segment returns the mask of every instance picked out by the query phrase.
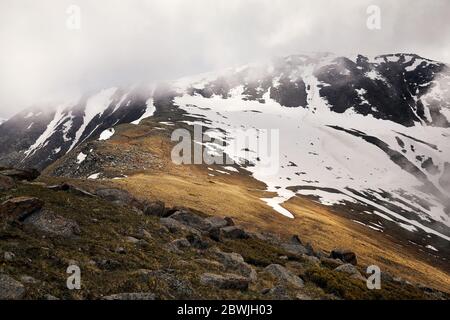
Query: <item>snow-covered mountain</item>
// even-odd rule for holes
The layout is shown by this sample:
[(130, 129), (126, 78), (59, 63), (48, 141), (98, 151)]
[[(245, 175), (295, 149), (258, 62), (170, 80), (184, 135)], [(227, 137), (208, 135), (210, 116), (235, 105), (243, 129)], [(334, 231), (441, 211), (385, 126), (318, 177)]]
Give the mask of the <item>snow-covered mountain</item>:
[(85, 141), (98, 138), (103, 131), (121, 123), (130, 123), (148, 115), (146, 102), (153, 90), (135, 86), (127, 89), (111, 88), (83, 97), (79, 101), (65, 103), (55, 106), (47, 106), (33, 107), (23, 111), (11, 118), (0, 126), (0, 163), (4, 165), (12, 165), (22, 167), (34, 167), (42, 169), (80, 144)]
[[(329, 54), (317, 55), (297, 55), (277, 60), (267, 64), (251, 65), (217, 74), (207, 74), (199, 77), (182, 79), (174, 84), (179, 93), (173, 103), (198, 119), (188, 123), (205, 125), (219, 130), (211, 136), (232, 140), (237, 137), (230, 137), (236, 128), (280, 129), (280, 163), (278, 172), (272, 176), (264, 174), (264, 160), (254, 152), (258, 146), (243, 145), (241, 149), (230, 143), (223, 149), (235, 160), (248, 159), (255, 165), (248, 168), (256, 178), (266, 183), (269, 191), (277, 192), (278, 197), (264, 200), (281, 213), (290, 216), (289, 212), (280, 205), (296, 194), (316, 196), (323, 204), (334, 205), (354, 203), (368, 207), (367, 214), (380, 217), (368, 226), (383, 232), (383, 221), (393, 221), (410, 232), (420, 231), (450, 241), (450, 70), (448, 66), (413, 55), (402, 54), (386, 55), (370, 58), (359, 55), (354, 57), (339, 57)], [(205, 144), (213, 149), (218, 147)]]
[[(293, 55), (271, 61), (177, 80), (163, 90), (108, 89), (85, 98), (73, 105), (63, 105), (52, 111), (26, 110), (0, 126), (0, 163), (44, 167), (85, 141), (111, 136), (113, 125), (130, 122), (138, 123), (139, 119), (154, 114), (177, 127), (177, 123), (198, 124), (216, 130), (213, 138), (235, 141), (235, 129), (279, 129), (279, 165), (276, 174), (268, 175), (264, 172), (264, 159), (252, 152), (257, 147), (249, 144), (236, 149), (231, 142), (222, 148), (230, 157), (253, 173), (254, 177), (266, 183), (269, 191), (275, 192), (277, 197), (263, 200), (283, 215), (291, 215), (281, 204), (297, 194), (310, 196), (327, 205), (357, 207), (360, 216), (356, 221), (382, 233), (386, 224), (396, 224), (406, 232), (419, 233), (442, 244), (439, 248), (446, 247), (450, 238), (450, 69), (447, 65), (411, 54), (397, 54), (368, 57), (360, 55), (344, 57), (327, 54)], [(181, 110), (184, 117), (171, 119), (169, 110)], [(220, 147), (216, 144), (204, 143), (214, 153)], [(430, 245), (430, 250), (438, 249)]]

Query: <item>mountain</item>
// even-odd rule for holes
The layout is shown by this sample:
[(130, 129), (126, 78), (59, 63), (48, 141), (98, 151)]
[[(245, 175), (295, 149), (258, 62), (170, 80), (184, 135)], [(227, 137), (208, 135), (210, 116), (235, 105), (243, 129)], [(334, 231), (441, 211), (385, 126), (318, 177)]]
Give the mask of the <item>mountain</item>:
[[(412, 245), (446, 262), (450, 256), (448, 245), (450, 238), (450, 70), (447, 65), (411, 54), (394, 54), (371, 57), (360, 55), (343, 57), (330, 54), (301, 54), (187, 78), (156, 86), (155, 90), (113, 88), (85, 97), (75, 104), (63, 105), (53, 109), (42, 107), (23, 111), (0, 126), (0, 163), (45, 169), (49, 175), (77, 178), (133, 180), (142, 170), (161, 170), (170, 166), (156, 156), (163, 151), (163, 142), (159, 149), (150, 144), (152, 138), (180, 127), (192, 130), (192, 126), (199, 125), (208, 128), (213, 141), (196, 141), (212, 155), (223, 150), (235, 163), (231, 165), (205, 166), (209, 179), (228, 179), (228, 175), (248, 173), (251, 177), (263, 183), (269, 196), (259, 197), (272, 209), (288, 217), (296, 216), (289, 208), (297, 197), (307, 198), (334, 210), (349, 220), (369, 230), (405, 239)], [(274, 159), (262, 157), (256, 153), (262, 129), (278, 129), (279, 138), (277, 166), (274, 173), (267, 175), (267, 166)], [(241, 142), (238, 136), (242, 131), (253, 129), (257, 138)], [(153, 121), (140, 121), (151, 116)]]
[(0, 142), (2, 146), (0, 153), (0, 162), (6, 165), (13, 165), (21, 167), (33, 167), (42, 169), (86, 140), (98, 138), (104, 130), (123, 123), (128, 123), (138, 120), (143, 116), (147, 116), (146, 99), (142, 94), (143, 88), (136, 86), (125, 91), (118, 88), (111, 88), (103, 90), (94, 94), (85, 96), (75, 103), (63, 103), (57, 106), (40, 106), (27, 109), (14, 116), (0, 126)]

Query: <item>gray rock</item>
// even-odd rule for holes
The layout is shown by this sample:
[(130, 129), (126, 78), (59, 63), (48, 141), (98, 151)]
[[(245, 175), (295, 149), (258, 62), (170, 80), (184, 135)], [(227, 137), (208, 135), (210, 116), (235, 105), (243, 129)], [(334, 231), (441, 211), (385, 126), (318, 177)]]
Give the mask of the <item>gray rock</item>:
[(47, 188), (54, 191), (66, 191), (71, 192), (78, 195), (90, 197), (95, 197), (95, 195), (87, 191), (75, 186), (68, 183), (60, 183), (62, 184), (48, 186)]
[(120, 294), (116, 294), (103, 297), (102, 300), (155, 300), (156, 296), (152, 293), (118, 293)]
[(13, 179), (9, 177), (0, 175), (0, 191), (6, 191), (11, 189), (15, 187), (16, 184), (15, 183), (14, 179)]
[(320, 259), (314, 256), (308, 255), (302, 255), (302, 258), (309, 262), (310, 264), (319, 265), (320, 263)]
[(268, 294), (272, 300), (290, 300), (291, 298), (285, 286), (281, 285), (278, 285), (268, 290), (266, 294)]
[(95, 192), (95, 194), (104, 199), (115, 204), (120, 205), (128, 205), (137, 208), (142, 209), (142, 204), (136, 199), (128, 192), (124, 190), (112, 188), (106, 188), (104, 189), (100, 189)]
[(40, 210), (44, 205), (43, 201), (37, 198), (33, 197), (17, 197), (4, 201), (0, 206), (0, 217), (4, 217), (8, 220), (14, 220), (23, 221), (27, 217), (32, 214)]
[(38, 170), (34, 169), (24, 169), (4, 168), (0, 170), (0, 175), (9, 177), (15, 180), (19, 181), (23, 180), (30, 181), (35, 180), (40, 174)]
[(284, 267), (280, 265), (276, 264), (270, 264), (272, 265), (267, 266), (264, 270), (269, 273), (276, 277), (281, 283), (289, 284), (290, 285), (297, 288), (301, 288), (304, 287), (304, 283), (302, 279), (291, 272)]
[(10, 252), (4, 252), (4, 260), (9, 262), (14, 260), (15, 256), (14, 253)]
[(192, 247), (203, 250), (207, 249), (210, 245), (207, 241), (203, 240), (202, 237), (197, 234), (193, 233), (186, 235), (186, 238)]
[(340, 266), (341, 265), (343, 265), (343, 263), (342, 261), (338, 259), (334, 259), (325, 257), (321, 257), (320, 260), (320, 262), (325, 266), (334, 269)]
[(200, 278), (200, 282), (201, 284), (220, 289), (243, 290), (247, 290), (249, 285), (249, 279), (238, 275), (228, 273), (223, 275), (214, 274), (210, 273), (203, 273)]
[(27, 275), (24, 275), (20, 277), (20, 281), (23, 283), (28, 284), (36, 284), (40, 282), (40, 281), (32, 277)]
[(303, 244), (299, 237), (297, 235), (293, 235), (290, 240), (286, 243), (282, 243), (281, 246), (284, 250), (290, 253), (295, 255), (299, 255), (308, 254), (308, 250)]
[(221, 235), (226, 238), (233, 239), (248, 239), (250, 236), (242, 229), (235, 226), (229, 226), (220, 229), (221, 231)]
[(186, 239), (184, 238), (180, 238), (182, 239), (177, 239), (172, 241), (171, 244), (177, 248), (177, 249), (182, 250), (186, 249), (190, 247), (192, 247), (191, 246), (190, 242)]
[(21, 299), (24, 297), (26, 290), (25, 292), (25, 287), (19, 282), (9, 276), (5, 274), (0, 274), (0, 300), (16, 300)]
[(353, 278), (358, 279), (365, 281), (366, 280), (361, 274), (355, 266), (349, 263), (348, 263), (340, 266), (335, 269), (334, 270), (334, 271), (348, 274), (349, 275)]
[(226, 270), (232, 270), (239, 273), (239, 274), (248, 278), (253, 282), (257, 280), (257, 273), (250, 265), (246, 263), (241, 255), (236, 253), (227, 253), (223, 252), (218, 249), (214, 251), (215, 258), (224, 266)]
[(70, 219), (60, 216), (49, 210), (44, 209), (30, 216), (24, 220), (24, 223), (32, 225), (41, 231), (52, 234), (65, 237), (71, 237), (76, 235), (80, 235), (81, 231), (79, 225), (74, 221)]
[(140, 242), (140, 240), (131, 236), (128, 236), (125, 238), (126, 242), (134, 244), (136, 244)]
[(186, 225), (176, 220), (169, 217), (170, 218), (162, 218), (160, 219), (160, 223), (165, 227), (172, 233), (191, 233), (196, 234), (200, 236), (201, 235), (200, 231)]
[(330, 258), (337, 259), (339, 259), (346, 263), (350, 263), (353, 265), (357, 265), (357, 259), (356, 254), (352, 251), (345, 249), (335, 249), (331, 251)]
[(43, 300), (48, 300), (51, 301), (49, 300), (57, 301), (55, 300), (60, 300), (60, 299), (50, 294), (45, 294), (43, 298)]
[(183, 210), (182, 211), (178, 211), (171, 215), (170, 218), (175, 220), (185, 225), (200, 231), (206, 231), (210, 228), (210, 224), (204, 219), (197, 215), (189, 211)]
[(143, 205), (143, 213), (146, 215), (156, 216), (163, 217), (165, 213), (165, 206), (164, 202), (160, 201), (145, 201)]
[(230, 226), (234, 226), (234, 223), (232, 219), (227, 217), (225, 218), (220, 217), (216, 216), (212, 216), (205, 219), (210, 225), (213, 228), (222, 228)]
[(142, 276), (147, 280), (152, 279), (156, 279), (160, 283), (164, 283), (168, 289), (167, 293), (174, 299), (192, 299), (194, 292), (190, 282), (183, 280), (175, 271), (170, 269), (164, 270), (159, 270), (147, 272)]

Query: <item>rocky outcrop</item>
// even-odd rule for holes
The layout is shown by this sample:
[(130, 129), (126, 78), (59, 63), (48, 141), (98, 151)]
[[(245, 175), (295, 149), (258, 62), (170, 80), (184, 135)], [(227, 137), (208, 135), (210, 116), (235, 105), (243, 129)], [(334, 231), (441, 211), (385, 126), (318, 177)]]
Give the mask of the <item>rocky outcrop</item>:
[(0, 300), (16, 300), (20, 299), (24, 297), (26, 291), (24, 286), (19, 282), (9, 276), (5, 274), (0, 274)]
[(247, 290), (249, 285), (249, 279), (244, 277), (233, 274), (226, 274), (222, 275), (209, 273), (206, 273), (201, 275), (200, 279), (200, 283), (207, 286), (213, 287), (217, 289), (222, 289), (243, 290)]
[(293, 286), (297, 288), (303, 288), (304, 284), (303, 280), (284, 267), (278, 264), (271, 264), (264, 269), (266, 272), (271, 274), (281, 283), (288, 284)]
[(23, 221), (27, 217), (32, 214), (38, 211), (42, 208), (44, 203), (39, 199), (35, 197), (17, 197), (4, 201), (0, 206), (0, 216), (8, 220), (12, 220)]
[(71, 237), (77, 235), (79, 235), (81, 231), (79, 225), (74, 221), (70, 219), (60, 216), (49, 210), (44, 209), (30, 216), (24, 220), (24, 223), (31, 225), (43, 232), (55, 235), (66, 237)]
[(355, 253), (350, 250), (346, 249), (335, 249), (331, 251), (330, 258), (335, 259), (339, 259), (344, 262), (347, 263), (354, 264), (352, 265), (357, 265), (357, 258)]

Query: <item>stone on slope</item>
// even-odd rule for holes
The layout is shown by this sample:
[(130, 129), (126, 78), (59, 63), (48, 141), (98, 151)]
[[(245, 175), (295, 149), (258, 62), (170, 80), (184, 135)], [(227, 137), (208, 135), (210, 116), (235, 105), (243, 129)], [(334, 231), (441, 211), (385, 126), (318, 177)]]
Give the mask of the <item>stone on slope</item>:
[(25, 287), (19, 282), (9, 276), (5, 274), (0, 274), (0, 300), (17, 300), (22, 298), (25, 294)]
[(249, 279), (238, 275), (228, 273), (223, 275), (214, 274), (210, 273), (203, 273), (200, 278), (200, 282), (201, 284), (221, 289), (243, 290), (247, 290), (249, 285)]
[(232, 270), (239, 273), (239, 274), (248, 278), (253, 282), (257, 280), (257, 274), (255, 270), (250, 265), (246, 263), (241, 255), (237, 253), (230, 253), (222, 252), (219, 248), (214, 251), (215, 258), (224, 266), (226, 270)]
[(6, 168), (2, 168), (4, 169), (0, 169), (0, 175), (9, 177), (15, 180), (19, 181), (24, 180), (28, 181), (32, 181), (39, 177), (40, 174), (38, 170), (34, 169), (22, 169)]
[(300, 288), (304, 287), (304, 283), (302, 279), (284, 267), (278, 264), (272, 264), (263, 269), (267, 272), (271, 274), (276, 278), (282, 283), (288, 284), (294, 286), (292, 287)]
[(330, 258), (337, 259), (339, 259), (346, 263), (350, 263), (354, 265), (357, 265), (357, 259), (356, 254), (352, 251), (345, 249), (335, 249), (331, 251)]
[(221, 231), (221, 235), (226, 238), (233, 239), (248, 239), (250, 236), (242, 229), (235, 226), (229, 226), (220, 229)]
[(222, 218), (223, 217), (213, 216), (205, 219), (209, 224), (210, 224), (211, 228), (222, 228), (230, 226), (234, 226), (234, 223), (232, 219), (228, 217)]
[(7, 176), (4, 176), (0, 175), (0, 191), (6, 191), (11, 189), (15, 187), (15, 183), (14, 179), (11, 178)]
[(335, 269), (334, 270), (334, 271), (348, 274), (349, 275), (353, 278), (358, 279), (365, 281), (366, 280), (361, 274), (355, 266), (349, 263), (348, 263), (340, 266)]
[(33, 197), (17, 197), (4, 201), (0, 206), (0, 217), (6, 218), (8, 220), (14, 220), (23, 221), (26, 217), (39, 210), (43, 207), (44, 203), (43, 201), (37, 198)]
[(198, 230), (202, 231), (206, 231), (210, 228), (210, 224), (201, 217), (187, 210), (182, 210), (176, 212), (171, 215), (170, 214), (170, 218), (175, 220), (185, 225)]
[(81, 231), (79, 225), (74, 221), (70, 219), (60, 216), (49, 210), (44, 209), (30, 216), (24, 220), (24, 224), (29, 224), (41, 231), (48, 233), (65, 237), (71, 237), (75, 235), (79, 235)]
[(145, 201), (143, 204), (143, 213), (146, 215), (154, 216), (163, 217), (165, 213), (165, 206), (164, 202), (160, 201)]

